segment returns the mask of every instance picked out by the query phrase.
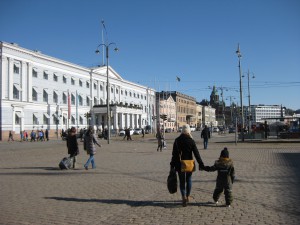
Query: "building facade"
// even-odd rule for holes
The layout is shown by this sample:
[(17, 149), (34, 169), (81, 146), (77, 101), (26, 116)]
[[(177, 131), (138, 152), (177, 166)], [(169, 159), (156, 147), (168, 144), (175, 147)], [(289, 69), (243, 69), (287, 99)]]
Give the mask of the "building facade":
[(127, 127), (136, 128), (140, 128), (148, 125), (152, 127), (152, 118), (155, 114), (155, 90), (125, 80), (115, 71), (110, 67), (108, 67), (109, 86), (107, 89), (107, 67), (88, 68), (45, 55), (38, 51), (33, 51), (20, 47), (16, 44), (0, 42), (0, 82), (1, 86), (0, 99), (0, 141), (8, 138), (9, 130), (15, 134), (19, 134), (24, 130), (28, 131), (35, 130), (42, 130), (49, 129), (50, 135), (58, 137), (58, 133), (62, 130), (74, 126), (80, 129), (85, 127), (92, 122), (96, 127), (104, 129), (107, 125), (107, 90), (110, 91), (110, 103), (111, 129), (118, 130)]
[(274, 123), (280, 120), (280, 118), (284, 118), (285, 116), (285, 108), (279, 105), (266, 105), (260, 104), (262, 105), (251, 105), (250, 110), (250, 115), (248, 115), (249, 113), (249, 107), (245, 107), (244, 113), (245, 111), (245, 116), (246, 120), (250, 118), (251, 122), (256, 123), (263, 123), (266, 121), (270, 124)]
[(170, 93), (176, 103), (176, 128), (182, 127), (184, 124), (188, 124), (191, 126), (196, 127), (196, 100), (195, 98), (176, 91), (175, 91), (170, 92)]
[[(159, 127), (169, 131), (175, 131), (176, 129), (176, 103), (171, 95), (167, 92), (157, 92), (156, 95), (157, 103), (158, 103), (157, 107), (158, 111), (157, 115), (159, 115), (157, 119)], [(166, 120), (160, 117), (162, 116), (164, 115), (166, 116)]]
[(203, 106), (202, 114), (203, 116), (202, 122), (203, 120), (203, 125), (205, 125), (209, 127), (218, 126), (218, 122), (216, 120), (216, 109), (212, 107), (209, 105), (207, 106)]

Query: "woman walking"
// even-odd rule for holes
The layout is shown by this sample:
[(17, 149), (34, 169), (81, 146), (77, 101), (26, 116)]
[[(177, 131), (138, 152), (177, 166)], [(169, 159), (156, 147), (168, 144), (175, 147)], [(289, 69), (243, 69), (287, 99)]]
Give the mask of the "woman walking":
[(87, 171), (90, 163), (92, 164), (92, 168), (94, 169), (96, 168), (95, 159), (94, 161), (94, 156), (96, 153), (96, 151), (95, 144), (101, 147), (100, 142), (99, 144), (94, 133), (94, 130), (92, 126), (90, 126), (86, 132), (85, 134), (84, 141), (85, 150), (87, 150), (87, 154), (91, 155), (90, 156), (88, 160), (84, 166)]
[(195, 142), (192, 137), (190, 128), (191, 127), (187, 124), (183, 126), (181, 135), (177, 138), (175, 140), (173, 147), (172, 158), (170, 163), (171, 167), (171, 169), (174, 169), (178, 172), (180, 189), (182, 197), (182, 203), (183, 207), (187, 206), (188, 201), (189, 202), (190, 198), (192, 183), (192, 172), (182, 172), (181, 169), (181, 160), (192, 160), (194, 155), (199, 165), (199, 170), (205, 169), (204, 168), (204, 164), (201, 158)]
[(70, 154), (70, 158), (72, 158), (73, 164), (73, 169), (75, 169), (76, 165), (76, 157), (79, 153), (78, 143), (77, 141), (76, 132), (76, 128), (74, 127), (72, 127), (69, 132), (68, 134), (67, 141), (68, 154)]

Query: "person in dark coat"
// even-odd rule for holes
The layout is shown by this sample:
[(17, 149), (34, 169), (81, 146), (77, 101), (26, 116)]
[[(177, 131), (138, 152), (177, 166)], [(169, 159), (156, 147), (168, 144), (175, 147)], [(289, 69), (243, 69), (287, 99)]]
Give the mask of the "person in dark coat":
[(10, 132), (9, 130), (9, 134), (8, 143), (10, 141), (14, 141), (13, 135), (11, 130)]
[(49, 141), (49, 132), (47, 128), (45, 131), (45, 136), (47, 141)]
[(205, 126), (201, 133), (201, 138), (203, 138), (204, 149), (207, 149), (208, 144), (208, 140), (210, 137), (210, 132), (206, 124)]
[(158, 139), (158, 144), (157, 151), (160, 151), (158, 150), (162, 151), (163, 144), (164, 140), (163, 133), (162, 135), (161, 131), (158, 131), (156, 135), (157, 141)]
[(226, 205), (229, 208), (233, 200), (232, 191), (232, 185), (234, 181), (235, 177), (235, 174), (234, 167), (232, 159), (229, 158), (229, 152), (227, 148), (225, 147), (221, 152), (220, 157), (219, 159), (215, 161), (214, 165), (210, 167), (206, 165), (205, 170), (208, 171), (218, 171), (217, 179), (216, 182), (216, 186), (213, 194), (213, 198), (217, 206), (219, 198), (224, 190)]
[(78, 142), (77, 143), (76, 128), (74, 127), (72, 127), (69, 132), (68, 135), (67, 142), (68, 154), (70, 154), (70, 158), (72, 158), (73, 164), (73, 170), (76, 166), (76, 157), (79, 153)]
[(199, 170), (205, 169), (204, 168), (204, 164), (201, 158), (195, 142), (192, 137), (190, 128), (191, 127), (187, 124), (182, 127), (182, 132), (180, 136), (176, 138), (173, 146), (172, 157), (170, 164), (171, 168), (171, 169), (175, 169), (178, 173), (179, 177), (180, 189), (182, 197), (182, 205), (185, 207), (190, 200), (190, 196), (192, 184), (192, 172), (181, 172), (181, 164), (180, 160), (193, 160), (193, 154), (195, 158), (199, 165)]
[(90, 163), (92, 164), (92, 168), (94, 169), (96, 168), (95, 159), (94, 161), (94, 156), (96, 153), (96, 151), (95, 144), (101, 147), (100, 143), (97, 140), (94, 130), (93, 126), (89, 126), (89, 127), (85, 134), (84, 139), (84, 145), (87, 152), (90, 156), (88, 160), (84, 166), (87, 171)]

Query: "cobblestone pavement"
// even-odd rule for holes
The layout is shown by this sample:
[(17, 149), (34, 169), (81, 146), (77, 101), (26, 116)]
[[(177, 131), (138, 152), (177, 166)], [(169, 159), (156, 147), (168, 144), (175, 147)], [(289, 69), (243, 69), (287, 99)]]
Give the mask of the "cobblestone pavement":
[(231, 208), (223, 207), (224, 201), (224, 194), (221, 198), (221, 206), (215, 206), (212, 202), (212, 194), (215, 186), (216, 172), (196, 171), (193, 175), (192, 199), (188, 207), (181, 207), (181, 197), (179, 192), (172, 195), (168, 193), (166, 184), (171, 156), (171, 149), (174, 138), (179, 134), (167, 134), (167, 148), (161, 152), (156, 151), (157, 143), (153, 135), (149, 135), (144, 138), (133, 136), (134, 141), (123, 141), (121, 137), (114, 137), (109, 145), (103, 139), (96, 155), (97, 169), (84, 170), (83, 165), (88, 157), (80, 144), (81, 153), (78, 157), (78, 167), (74, 170), (63, 171), (58, 169), (58, 163), (66, 154), (66, 143), (59, 140), (52, 140), (42, 143), (22, 143), (18, 142), (10, 143), (4, 142), (0, 143), (0, 224), (22, 225), (35, 224), (129, 224), (240, 224), (300, 225), (300, 143), (236, 143), (232, 143), (233, 136), (223, 136), (215, 135), (209, 142), (208, 150), (204, 150), (198, 133), (193, 134), (205, 165), (212, 165), (219, 156), (221, 148), (227, 146), (230, 152), (230, 156), (234, 161), (237, 179), (233, 186), (234, 201)]

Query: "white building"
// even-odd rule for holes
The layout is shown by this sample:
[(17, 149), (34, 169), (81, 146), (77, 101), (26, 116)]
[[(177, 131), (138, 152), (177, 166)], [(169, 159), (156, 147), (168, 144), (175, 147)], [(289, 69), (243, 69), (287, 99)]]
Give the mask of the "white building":
[[(270, 124), (277, 122), (281, 118), (285, 117), (285, 110), (282, 106), (278, 105), (251, 105), (250, 110), (251, 108), (251, 112), (250, 115), (252, 115), (252, 121), (255, 123), (263, 123), (266, 121)], [(246, 115), (245, 118), (247, 118), (248, 108), (249, 107), (246, 107), (245, 114)]]
[(208, 106), (203, 106), (202, 110), (203, 120), (202, 118), (203, 125), (207, 125), (208, 127), (217, 126), (218, 126), (218, 124), (216, 120), (216, 109), (211, 107), (210, 105)]
[[(50, 130), (50, 135), (55, 136), (55, 132), (74, 126), (79, 129), (86, 127), (89, 123), (88, 118), (84, 116), (90, 112), (94, 116), (93, 120), (96, 126), (104, 128), (107, 124), (107, 109), (106, 105), (107, 97), (107, 83), (106, 66), (95, 68), (88, 68), (45, 55), (38, 51), (33, 51), (20, 47), (16, 44), (11, 44), (0, 41), (0, 82), (1, 86), (0, 99), (0, 140), (7, 140), (8, 132), (12, 131), (17, 134), (24, 130), (29, 131), (39, 129), (46, 129)], [(152, 127), (152, 117), (155, 113), (155, 90), (125, 80), (109, 66), (109, 82), (111, 117), (111, 128), (117, 130), (125, 127), (140, 128), (149, 125)]]

